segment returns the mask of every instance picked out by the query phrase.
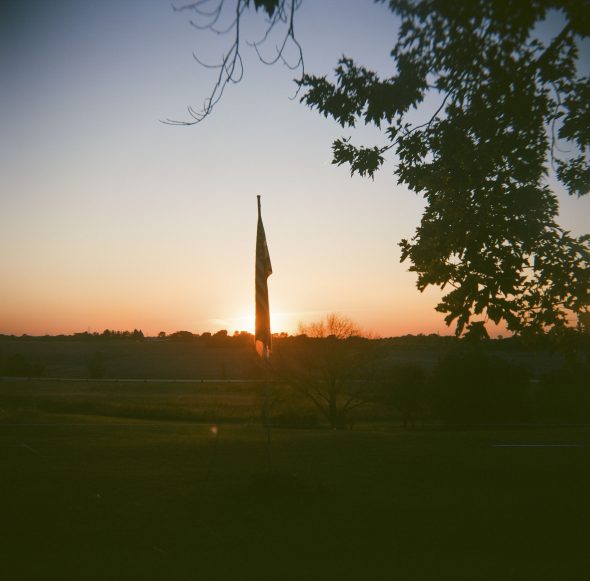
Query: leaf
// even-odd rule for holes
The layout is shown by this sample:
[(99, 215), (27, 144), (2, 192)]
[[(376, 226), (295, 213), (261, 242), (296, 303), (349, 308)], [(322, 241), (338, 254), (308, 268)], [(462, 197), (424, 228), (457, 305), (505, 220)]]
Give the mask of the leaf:
[(272, 17), (279, 6), (280, 0), (254, 0), (254, 4), (256, 12), (260, 7), (267, 13), (269, 17)]

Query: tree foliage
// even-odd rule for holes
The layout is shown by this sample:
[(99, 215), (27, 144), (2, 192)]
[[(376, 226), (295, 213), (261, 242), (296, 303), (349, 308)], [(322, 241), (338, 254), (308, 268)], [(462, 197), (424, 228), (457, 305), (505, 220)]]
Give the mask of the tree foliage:
[[(512, 331), (540, 331), (567, 325), (569, 312), (583, 312), (589, 304), (589, 237), (576, 238), (557, 225), (558, 201), (547, 180), (551, 166), (570, 194), (583, 195), (590, 190), (590, 84), (588, 78), (578, 77), (579, 40), (590, 36), (589, 2), (486, 0), (467, 2), (391, 0), (390, 9), (401, 17), (399, 35), (391, 53), (397, 72), (386, 79), (343, 56), (335, 70), (335, 80), (306, 74), (300, 83), (306, 91), (302, 101), (348, 128), (360, 123), (381, 128), (389, 143), (371, 147), (353, 145), (348, 137), (340, 139), (333, 144), (334, 164), (349, 164), (352, 173), (373, 176), (384, 162), (386, 150), (394, 150), (397, 162), (395, 173), (398, 181), (424, 196), (427, 205), (413, 239), (401, 241), (402, 259), (410, 261), (420, 291), (431, 285), (450, 289), (438, 306), (448, 324), (455, 322), (458, 335), (476, 316), (499, 323), (503, 319)], [(547, 40), (537, 34), (537, 27), (551, 10), (559, 10), (563, 23), (560, 32)], [(426, 97), (438, 96), (439, 105), (433, 114), (417, 123), (411, 122), (411, 109), (419, 109)], [(569, 152), (562, 155), (564, 142)]]
[[(572, 313), (587, 313), (590, 302), (590, 236), (575, 237), (558, 225), (558, 200), (549, 180), (558, 180), (571, 195), (584, 196), (590, 189), (590, 79), (579, 74), (580, 43), (590, 36), (590, 2), (586, 0), (472, 0), (463, 3), (446, 0), (390, 0), (387, 5), (401, 20), (397, 39), (392, 40), (392, 75), (384, 77), (343, 56), (331, 77), (302, 74), (298, 82), (304, 103), (347, 128), (371, 124), (383, 132), (381, 145), (355, 145), (349, 135), (333, 143), (333, 163), (349, 165), (352, 174), (373, 177), (390, 153), (394, 155), (396, 180), (425, 198), (425, 211), (412, 239), (401, 240), (401, 260), (409, 262), (420, 292), (432, 285), (448, 291), (436, 307), (459, 335), (473, 324), (504, 321), (513, 333), (534, 333), (567, 327)], [(280, 0), (264, 2), (271, 28), (277, 15), (290, 8), (288, 33), (295, 42), (293, 15), (299, 3)], [(543, 22), (561, 23), (555, 34), (544, 33)], [(250, 3), (237, 1), (238, 8)]]

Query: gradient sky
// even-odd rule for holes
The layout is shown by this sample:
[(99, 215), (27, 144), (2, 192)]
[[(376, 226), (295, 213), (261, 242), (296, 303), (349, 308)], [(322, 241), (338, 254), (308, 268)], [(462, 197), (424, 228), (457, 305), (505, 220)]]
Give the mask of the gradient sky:
[[(273, 331), (295, 331), (299, 321), (308, 322), (334, 310), (352, 318), (364, 329), (383, 336), (411, 333), (450, 332), (434, 308), (441, 294), (435, 290), (417, 293), (414, 276), (399, 261), (398, 241), (413, 234), (423, 207), (421, 199), (394, 183), (392, 162), (373, 180), (350, 177), (347, 168), (331, 166), (331, 140), (350, 133), (293, 100), (293, 73), (281, 66), (267, 67), (258, 62), (253, 50), (244, 49), (245, 75), (241, 84), (229, 87), (212, 116), (197, 127), (170, 127), (159, 122), (165, 118), (185, 119), (186, 104), (200, 105), (213, 85), (215, 73), (199, 66), (192, 57), (193, 50), (209, 61), (219, 58), (227, 41), (191, 28), (188, 13), (174, 13), (168, 0), (120, 0), (20, 1), (0, 3), (0, 333), (50, 334), (140, 328), (147, 334), (177, 331), (252, 330), (256, 194), (262, 194), (263, 215), (274, 273), (269, 280)], [(396, 20), (385, 7), (366, 0), (306, 0), (297, 17), (297, 33), (304, 50), (307, 72), (326, 74), (343, 53), (381, 71), (391, 70), (388, 54), (396, 35)], [(562, 225), (578, 234), (588, 229), (590, 198), (575, 201), (561, 194)], [(355, 141), (383, 142), (378, 133), (363, 129)], [(256, 41), (258, 23), (249, 18), (245, 28)]]

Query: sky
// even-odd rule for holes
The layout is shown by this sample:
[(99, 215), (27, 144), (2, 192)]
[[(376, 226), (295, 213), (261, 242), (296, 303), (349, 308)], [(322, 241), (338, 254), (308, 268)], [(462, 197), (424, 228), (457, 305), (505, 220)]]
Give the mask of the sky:
[[(264, 66), (250, 47), (243, 48), (245, 71), (242, 82), (228, 88), (210, 118), (195, 127), (174, 127), (160, 122), (166, 118), (186, 120), (186, 105), (200, 106), (214, 84), (215, 72), (196, 63), (193, 52), (209, 62), (218, 61), (228, 40), (193, 28), (187, 12), (175, 12), (168, 0), (31, 0), (2, 1), (0, 11), (0, 333), (37, 335), (138, 328), (148, 335), (182, 331), (253, 330), (256, 194), (262, 195), (262, 211), (273, 269), (269, 287), (273, 331), (296, 332), (299, 323), (312, 322), (333, 311), (351, 318), (364, 330), (380, 336), (452, 332), (434, 308), (442, 294), (436, 288), (419, 293), (407, 263), (400, 264), (399, 240), (412, 236), (424, 206), (421, 199), (394, 182), (392, 159), (373, 180), (350, 176), (348, 168), (331, 165), (331, 141), (351, 133), (294, 100), (294, 74), (282, 65)], [(397, 22), (385, 6), (362, 0), (305, 0), (295, 22), (308, 73), (327, 74), (343, 53), (378, 71), (392, 71), (388, 53), (395, 41)], [(574, 200), (561, 193), (561, 225), (579, 234), (587, 230), (590, 199)], [(248, 40), (258, 40), (263, 19), (248, 18), (243, 27)], [(382, 143), (380, 134), (364, 129), (355, 134), (355, 140)]]

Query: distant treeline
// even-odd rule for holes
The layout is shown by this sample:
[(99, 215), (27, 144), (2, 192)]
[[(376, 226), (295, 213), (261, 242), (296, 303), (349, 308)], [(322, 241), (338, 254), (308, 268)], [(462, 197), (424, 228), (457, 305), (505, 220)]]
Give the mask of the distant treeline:
[[(0, 334), (0, 340), (45, 341), (110, 341), (114, 340), (195, 342), (204, 343), (212, 342), (218, 344), (241, 346), (254, 340), (253, 334), (246, 331), (235, 331), (232, 335), (226, 329), (215, 332), (194, 333), (185, 329), (171, 333), (161, 332), (156, 336), (146, 336), (141, 329), (127, 330), (114, 330), (106, 329), (102, 332), (79, 332), (68, 335), (63, 334), (37, 336), (25, 334), (19, 336), (15, 335)], [(535, 352), (542, 351), (568, 353), (566, 352), (590, 351), (590, 333), (572, 329), (560, 335), (539, 335), (532, 337), (516, 336), (478, 339), (478, 343), (487, 350), (510, 351), (524, 351)], [(410, 334), (394, 337), (378, 337), (370, 338), (353, 336), (344, 341), (364, 341), (403, 348), (418, 349), (447, 348), (472, 342), (473, 338), (465, 337), (459, 338), (453, 335), (432, 334)], [(284, 340), (288, 342), (309, 339), (306, 334), (291, 335), (284, 332), (273, 334), (273, 339), (280, 342)], [(313, 338), (314, 341), (330, 339), (330, 336), (322, 339)]]

